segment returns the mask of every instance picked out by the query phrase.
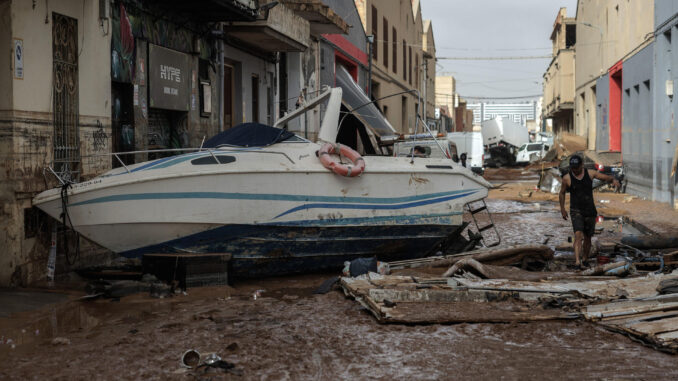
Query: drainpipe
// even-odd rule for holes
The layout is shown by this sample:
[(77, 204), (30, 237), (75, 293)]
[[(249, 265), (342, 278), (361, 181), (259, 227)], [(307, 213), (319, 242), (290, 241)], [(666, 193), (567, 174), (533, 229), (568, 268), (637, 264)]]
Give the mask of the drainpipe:
[(372, 99), (372, 87), (371, 83), (372, 75), (372, 64), (373, 50), (374, 36), (372, 35), (368, 35), (367, 37), (367, 41), (369, 46), (368, 48), (369, 52), (368, 57), (369, 61), (368, 62), (368, 78), (367, 91), (367, 95), (370, 100)]

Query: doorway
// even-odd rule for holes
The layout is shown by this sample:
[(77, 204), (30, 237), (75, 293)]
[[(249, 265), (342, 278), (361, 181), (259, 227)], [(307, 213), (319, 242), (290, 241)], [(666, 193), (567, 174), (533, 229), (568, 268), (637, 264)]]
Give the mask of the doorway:
[[(133, 85), (125, 83), (112, 82), (111, 86), (112, 92), (112, 138), (113, 152), (119, 152), (134, 151), (135, 142), (134, 135), (133, 95)], [(125, 165), (134, 164), (134, 154), (128, 154), (126, 155), (117, 155)], [(116, 157), (112, 157), (112, 167), (115, 168), (122, 166), (120, 162)]]
[(622, 64), (620, 61), (610, 69), (609, 94), (610, 109), (609, 110), (609, 151), (621, 151), (621, 133), (622, 111), (622, 85), (623, 81), (622, 74)]

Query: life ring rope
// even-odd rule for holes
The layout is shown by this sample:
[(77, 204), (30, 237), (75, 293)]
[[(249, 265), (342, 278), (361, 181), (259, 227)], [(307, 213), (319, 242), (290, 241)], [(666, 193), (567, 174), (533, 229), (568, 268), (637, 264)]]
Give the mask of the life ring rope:
[[(318, 152), (318, 157), (325, 168), (332, 170), (336, 174), (347, 177), (355, 177), (361, 175), (365, 169), (365, 162), (361, 155), (350, 147), (346, 145), (325, 143)], [(338, 155), (340, 159), (340, 162), (334, 161), (331, 157), (332, 153)], [(346, 158), (351, 161), (352, 165), (341, 164), (344, 158)]]

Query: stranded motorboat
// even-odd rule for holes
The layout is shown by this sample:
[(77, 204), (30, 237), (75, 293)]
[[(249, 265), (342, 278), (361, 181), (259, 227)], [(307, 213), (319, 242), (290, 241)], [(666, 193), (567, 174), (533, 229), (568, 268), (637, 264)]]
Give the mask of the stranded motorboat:
[[(399, 260), (421, 256), (442, 242), (458, 236), (465, 225), (462, 219), (464, 204), (487, 197), (489, 182), (450, 160), (379, 156), (352, 156), (353, 164), (346, 165), (329, 159), (334, 150), (347, 154), (352, 151), (346, 146), (335, 146), (342, 93), (340, 87), (327, 90), (306, 107), (313, 107), (329, 97), (325, 114), (319, 133), (319, 143), (310, 142), (283, 129), (260, 125), (235, 127), (211, 139), (197, 151), (117, 168), (86, 182), (69, 184), (42, 192), (34, 198), (33, 204), (60, 221), (64, 204), (67, 225), (88, 239), (123, 256), (138, 257), (150, 253), (230, 253), (232, 270), (238, 275), (255, 276), (340, 268), (343, 261), (365, 256), (376, 256), (381, 260)], [(280, 125), (304, 112), (306, 108), (295, 111), (280, 121)]]

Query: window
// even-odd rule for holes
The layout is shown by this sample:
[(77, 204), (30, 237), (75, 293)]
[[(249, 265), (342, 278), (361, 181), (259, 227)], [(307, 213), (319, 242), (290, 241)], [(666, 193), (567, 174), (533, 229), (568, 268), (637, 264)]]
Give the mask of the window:
[(410, 46), (408, 50), (409, 50), (408, 57), (408, 76), (409, 84), (412, 85), (412, 47)]
[(417, 89), (420, 85), (419, 77), (419, 73), (421, 69), (419, 65), (419, 56), (418, 53), (415, 57), (415, 75), (416, 85)]
[(79, 179), (81, 165), (80, 152), (78, 77), (78, 24), (76, 19), (55, 13), (52, 13), (52, 49), (53, 57), (52, 66), (53, 70), (52, 77), (61, 79), (52, 83), (53, 132), (53, 155), (54, 170), (62, 177), (75, 180)]
[(392, 30), (393, 49), (392, 56), (392, 64), (393, 72), (397, 74), (397, 33), (395, 27), (393, 27)]
[(234, 156), (220, 155), (210, 155), (191, 160), (191, 165), (203, 165), (222, 164), (226, 164), (231, 163), (236, 161), (236, 158)]
[(388, 61), (389, 57), (388, 53), (389, 43), (389, 38), (388, 40), (389, 33), (388, 22), (386, 18), (384, 16), (383, 21), (383, 63), (385, 68), (388, 68)]
[(402, 41), (403, 61), (403, 66), (402, 64), (403, 70), (403, 80), (407, 81), (407, 58), (406, 41), (404, 40)]
[[(378, 14), (377, 10), (375, 6), (372, 6), (371, 11), (372, 9), (372, 19), (371, 32), (373, 36), (374, 41), (377, 42), (378, 40)], [(375, 61), (378, 60), (378, 48), (373, 48), (372, 51), (373, 58)]]

